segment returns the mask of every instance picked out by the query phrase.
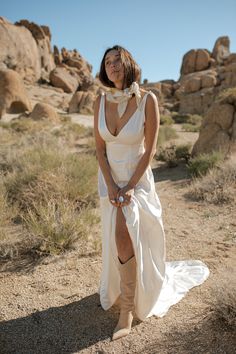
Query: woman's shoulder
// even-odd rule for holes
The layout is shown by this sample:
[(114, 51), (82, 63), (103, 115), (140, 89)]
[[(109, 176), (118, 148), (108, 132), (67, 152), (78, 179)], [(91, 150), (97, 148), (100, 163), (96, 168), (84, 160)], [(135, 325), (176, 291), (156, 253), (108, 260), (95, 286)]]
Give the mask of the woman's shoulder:
[(148, 93), (151, 95), (147, 95), (147, 100), (154, 100), (152, 99), (156, 100), (157, 99), (155, 94), (150, 90), (145, 90), (140, 88), (140, 90), (142, 98)]

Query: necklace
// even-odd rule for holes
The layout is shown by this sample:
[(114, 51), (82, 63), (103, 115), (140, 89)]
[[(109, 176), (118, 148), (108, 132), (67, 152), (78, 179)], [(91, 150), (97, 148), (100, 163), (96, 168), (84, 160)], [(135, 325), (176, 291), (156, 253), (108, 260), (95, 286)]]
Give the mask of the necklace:
[(141, 96), (140, 89), (138, 84), (135, 80), (130, 86), (130, 87), (123, 90), (122, 90), (115, 88), (110, 88), (106, 93), (106, 99), (111, 102), (116, 103), (118, 103), (118, 106), (117, 106), (119, 118), (121, 118), (123, 115), (126, 109), (128, 102), (132, 96), (132, 94), (136, 94), (135, 95), (137, 106), (139, 109), (139, 104), (141, 100)]

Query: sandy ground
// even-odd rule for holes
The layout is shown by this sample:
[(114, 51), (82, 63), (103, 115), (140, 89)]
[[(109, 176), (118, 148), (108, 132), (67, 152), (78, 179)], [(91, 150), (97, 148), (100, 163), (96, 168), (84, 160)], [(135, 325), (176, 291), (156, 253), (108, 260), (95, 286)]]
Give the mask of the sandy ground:
[[(185, 196), (189, 183), (187, 172), (182, 165), (168, 170), (154, 160), (152, 165), (157, 191), (163, 207), (163, 217), (166, 235), (167, 261), (176, 260), (199, 259), (206, 263), (210, 269), (210, 276), (203, 285), (194, 288), (177, 304), (171, 307), (167, 315), (162, 318), (152, 317), (143, 322), (134, 319), (132, 331), (129, 336), (113, 342), (110, 337), (118, 319), (118, 310), (117, 305), (105, 312), (101, 307), (97, 291), (101, 269), (101, 253), (79, 257), (76, 250), (60, 256), (54, 256), (38, 260), (30, 258), (1, 264), (0, 283), (0, 354), (26, 354), (95, 353), (100, 354), (147, 353), (170, 354), (181, 353), (197, 354), (204, 353), (219, 354), (224, 353), (233, 354), (236, 343), (232, 342), (234, 333), (221, 322), (214, 321), (212, 315), (215, 290), (225, 278), (235, 270), (235, 250), (236, 222), (233, 217), (236, 213), (236, 206), (216, 206), (190, 201)], [(87, 125), (91, 117), (82, 118), (81, 122), (87, 120)]]

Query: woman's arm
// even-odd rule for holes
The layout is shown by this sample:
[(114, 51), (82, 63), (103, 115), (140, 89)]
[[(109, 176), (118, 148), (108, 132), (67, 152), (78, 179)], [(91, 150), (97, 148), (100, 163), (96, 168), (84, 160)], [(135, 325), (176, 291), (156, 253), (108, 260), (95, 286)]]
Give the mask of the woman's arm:
[(155, 95), (148, 95), (146, 100), (145, 115), (146, 118), (145, 123), (145, 129), (144, 133), (145, 137), (145, 151), (138, 164), (134, 173), (128, 183), (127, 187), (133, 188), (138, 182), (151, 162), (156, 152), (156, 147), (160, 121), (160, 117), (157, 99)]
[(134, 188), (142, 176), (149, 165), (152, 159), (156, 152), (156, 147), (158, 134), (159, 130), (160, 118), (158, 104), (156, 96), (152, 95), (148, 95), (146, 102), (145, 113), (146, 120), (145, 121), (145, 129), (144, 133), (145, 137), (145, 151), (143, 155), (139, 161), (135, 171), (128, 183), (125, 187), (121, 188), (118, 193), (118, 197), (122, 195), (126, 200), (122, 203), (122, 206), (128, 205), (131, 201), (131, 197)]
[(115, 183), (111, 174), (110, 169), (110, 168), (106, 153), (106, 146), (104, 141), (100, 135), (98, 129), (98, 115), (101, 96), (100, 94), (96, 99), (95, 101), (94, 108), (94, 135), (96, 147), (96, 154), (98, 161), (100, 167), (106, 183), (107, 187), (115, 185)]

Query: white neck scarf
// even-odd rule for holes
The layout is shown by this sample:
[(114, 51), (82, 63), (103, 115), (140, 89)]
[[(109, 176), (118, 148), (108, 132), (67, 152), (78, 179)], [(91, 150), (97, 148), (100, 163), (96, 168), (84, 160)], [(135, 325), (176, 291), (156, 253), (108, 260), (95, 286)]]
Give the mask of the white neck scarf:
[(119, 118), (121, 118), (123, 115), (126, 109), (129, 100), (132, 96), (132, 94), (135, 94), (136, 102), (138, 107), (141, 100), (141, 95), (138, 83), (134, 81), (129, 88), (122, 90), (115, 88), (110, 88), (108, 92), (106, 92), (106, 99), (111, 102), (118, 103), (118, 106), (117, 106)]

